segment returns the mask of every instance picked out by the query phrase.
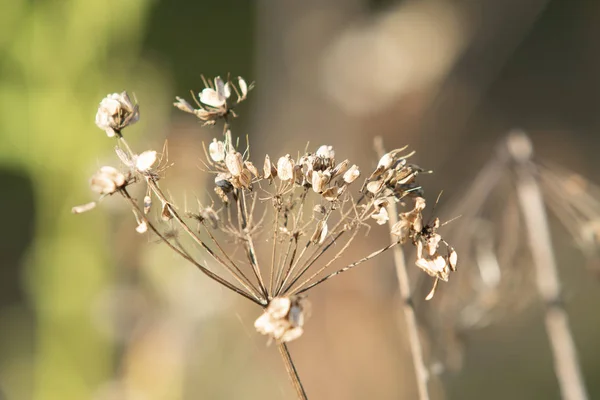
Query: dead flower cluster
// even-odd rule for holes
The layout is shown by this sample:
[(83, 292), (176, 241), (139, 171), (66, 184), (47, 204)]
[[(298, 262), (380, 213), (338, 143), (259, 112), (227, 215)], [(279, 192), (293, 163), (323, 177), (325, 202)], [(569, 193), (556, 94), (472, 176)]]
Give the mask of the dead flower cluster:
[[(122, 196), (130, 205), (137, 224), (137, 232), (155, 235), (167, 246), (216, 282), (262, 307), (263, 311), (254, 324), (257, 331), (281, 343), (297, 339), (303, 332), (308, 304), (305, 297), (308, 290), (385, 252), (395, 245), (410, 243), (417, 247), (416, 265), (438, 280), (448, 281), (449, 272), (456, 269), (456, 253), (438, 234), (439, 220), (424, 225), (422, 214), (426, 204), (417, 177), (425, 170), (407, 162), (412, 153), (405, 153), (405, 148), (394, 150), (384, 155), (360, 186), (355, 186), (362, 173), (361, 169), (347, 159), (337, 160), (333, 146), (323, 145), (294, 157), (293, 149), (278, 157), (263, 156), (256, 165), (249, 157), (249, 143), (242, 148), (231, 133), (230, 119), (236, 116), (234, 108), (246, 99), (253, 86), (240, 77), (235, 85), (218, 77), (211, 83), (205, 80), (205, 87), (195, 99), (197, 108), (178, 96), (174, 106), (211, 125), (223, 120), (223, 136), (210, 141), (204, 148), (203, 170), (212, 176), (214, 199), (197, 199), (198, 208), (181, 210), (159, 185), (166, 172), (166, 145), (161, 154), (151, 149), (138, 153), (132, 150), (121, 131), (139, 119), (139, 108), (125, 92), (110, 95), (101, 102), (96, 118), (98, 127), (117, 140), (116, 153), (121, 162), (120, 169), (104, 166), (92, 177), (91, 188), (103, 198), (115, 194)], [(404, 207), (414, 202), (414, 208), (399, 215), (400, 221), (390, 228), (398, 240), (350, 264), (338, 266), (339, 259), (360, 234), (366, 234), (372, 224), (385, 225), (389, 219), (387, 207), (392, 202)], [(130, 192), (130, 185), (144, 185), (145, 193), (143, 199), (134, 198)], [(87, 211), (95, 206), (94, 202), (72, 209), (76, 213)], [(208, 260), (197, 258), (192, 248), (204, 250)], [(447, 254), (440, 255), (439, 244), (446, 245)], [(175, 228), (186, 240), (169, 233)]]

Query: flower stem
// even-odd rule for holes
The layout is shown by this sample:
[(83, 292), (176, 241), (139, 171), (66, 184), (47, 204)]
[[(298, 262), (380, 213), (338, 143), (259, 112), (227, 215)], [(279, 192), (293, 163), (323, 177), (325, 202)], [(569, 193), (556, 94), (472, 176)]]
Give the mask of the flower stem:
[(298, 373), (295, 366), (288, 349), (286, 343), (282, 342), (278, 342), (277, 346), (285, 365), (286, 370), (299, 399), (302, 400), (307, 400), (307, 396), (299, 377)]
[(567, 314), (563, 304), (560, 285), (560, 279), (552, 247), (548, 223), (541, 191), (536, 178), (537, 170), (535, 165), (531, 162), (532, 146), (528, 137), (522, 132), (512, 132), (507, 139), (507, 149), (515, 164), (517, 175), (516, 183), (518, 196), (526, 226), (536, 274), (536, 283), (539, 294), (544, 304), (546, 329), (554, 361), (554, 368), (558, 381), (563, 400), (584, 400), (588, 398)]

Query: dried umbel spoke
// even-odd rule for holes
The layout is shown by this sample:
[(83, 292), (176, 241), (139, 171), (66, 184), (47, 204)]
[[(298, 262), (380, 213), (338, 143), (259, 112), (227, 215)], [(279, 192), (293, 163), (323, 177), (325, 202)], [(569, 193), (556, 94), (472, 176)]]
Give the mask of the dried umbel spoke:
[[(456, 268), (456, 254), (438, 234), (439, 220), (423, 225), (421, 213), (425, 207), (422, 188), (417, 182), (417, 175), (427, 172), (406, 160), (414, 153), (406, 153), (404, 148), (391, 151), (382, 157), (374, 171), (364, 174), (360, 167), (347, 159), (337, 157), (333, 146), (325, 144), (300, 153), (295, 149), (288, 149), (287, 153), (250, 160), (250, 144), (242, 149), (231, 132), (230, 117), (235, 117), (234, 108), (246, 99), (251, 88), (242, 77), (234, 82), (217, 77), (211, 81), (204, 80), (205, 88), (195, 97), (196, 107), (179, 97), (174, 104), (178, 109), (194, 115), (208, 125), (223, 121), (223, 136), (206, 140), (203, 147), (202, 171), (207, 174), (216, 198), (197, 198), (198, 209), (180, 209), (160, 186), (168, 169), (166, 144), (162, 152), (148, 150), (138, 153), (130, 147), (121, 131), (139, 119), (139, 107), (131, 102), (127, 94), (112, 95), (103, 101), (98, 111), (97, 125), (118, 142), (115, 151), (125, 173), (108, 166), (102, 169), (92, 178), (92, 189), (102, 196), (121, 194), (132, 207), (137, 233), (154, 235), (169, 248), (195, 266), (211, 279), (261, 307), (263, 311), (254, 324), (258, 332), (277, 342), (300, 397), (305, 396), (285, 344), (302, 336), (307, 310), (306, 293), (313, 288), (388, 251), (391, 247), (404, 243), (415, 245), (419, 253), (416, 265), (437, 279), (447, 280), (449, 271)], [(414, 199), (414, 209), (400, 213), (400, 224), (392, 227), (399, 240), (387, 246), (371, 250), (368, 255), (344, 266), (337, 263), (360, 235), (366, 235), (372, 227), (386, 227), (391, 216), (388, 207), (392, 204), (402, 207)], [(139, 200), (130, 196), (128, 185), (141, 185), (144, 195)], [(72, 209), (76, 214), (92, 209), (95, 202)], [(448, 252), (441, 254), (439, 245), (445, 245)], [(362, 184), (357, 182), (362, 175), (367, 177)]]

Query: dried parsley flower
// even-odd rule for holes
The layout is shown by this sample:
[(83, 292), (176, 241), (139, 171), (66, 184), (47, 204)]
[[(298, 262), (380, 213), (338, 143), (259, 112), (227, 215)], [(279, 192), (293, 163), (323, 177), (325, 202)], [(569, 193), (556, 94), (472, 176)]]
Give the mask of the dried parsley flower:
[(133, 124), (139, 120), (139, 109), (138, 105), (133, 103), (125, 90), (124, 92), (110, 94), (105, 98), (101, 102), (96, 115), (95, 122), (97, 126), (105, 131), (108, 137), (113, 137), (123, 129), (129, 125)]

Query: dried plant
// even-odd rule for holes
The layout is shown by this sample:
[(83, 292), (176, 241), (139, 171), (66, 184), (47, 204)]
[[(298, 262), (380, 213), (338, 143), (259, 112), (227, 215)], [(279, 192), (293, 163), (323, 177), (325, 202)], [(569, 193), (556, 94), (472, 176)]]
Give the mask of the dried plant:
[[(205, 87), (195, 100), (196, 108), (182, 98), (177, 97), (176, 107), (195, 116), (207, 126), (223, 121), (223, 135), (204, 146), (203, 171), (213, 178), (215, 199), (197, 199), (198, 208), (192, 210), (179, 208), (160, 186), (168, 170), (166, 145), (161, 154), (153, 150), (137, 153), (128, 145), (122, 130), (139, 120), (139, 109), (125, 92), (110, 95), (101, 102), (95, 124), (117, 140), (116, 152), (122, 168), (104, 167), (91, 179), (91, 188), (102, 198), (116, 194), (124, 198), (130, 205), (137, 224), (136, 231), (142, 234), (149, 232), (211, 279), (261, 307), (263, 312), (255, 321), (255, 330), (276, 342), (300, 399), (306, 396), (286, 344), (302, 335), (309, 312), (307, 293), (316, 286), (403, 243), (410, 243), (417, 248), (416, 265), (436, 280), (428, 298), (433, 296), (438, 280), (448, 281), (449, 272), (456, 270), (456, 253), (438, 234), (439, 220), (424, 225), (421, 212), (426, 208), (422, 189), (415, 179), (425, 170), (407, 161), (411, 155), (401, 148), (382, 155), (375, 170), (371, 172), (360, 187), (356, 184), (363, 171), (346, 159), (339, 161), (332, 146), (322, 145), (314, 151), (292, 152), (272, 159), (267, 155), (256, 164), (250, 159), (250, 145), (240, 146), (240, 140), (232, 136), (230, 122), (236, 115), (234, 109), (245, 100), (253, 87), (240, 77), (236, 84), (217, 77), (212, 83), (205, 80)], [(401, 213), (390, 228), (394, 241), (347, 265), (339, 265), (342, 256), (359, 235), (367, 234), (373, 224), (385, 227), (389, 220), (389, 205), (408, 207), (409, 211)], [(130, 194), (132, 185), (142, 185), (146, 194), (141, 201)], [(76, 214), (93, 209), (96, 201), (73, 209)], [(199, 250), (210, 257), (210, 264), (200, 260)], [(257, 246), (267, 241), (268, 246)]]
[[(523, 132), (515, 131), (500, 143), (495, 154), (481, 170), (469, 188), (463, 191), (448, 215), (462, 216), (448, 229), (461, 256), (461, 278), (441, 293), (422, 315), (428, 332), (434, 336), (434, 351), (446, 367), (457, 368), (461, 363), (460, 338), (471, 329), (482, 327), (526, 307), (537, 295), (543, 303), (546, 328), (554, 360), (554, 367), (563, 399), (586, 399), (587, 395), (562, 297), (560, 279), (551, 241), (545, 205), (556, 215), (588, 257), (594, 255), (597, 248), (597, 222), (600, 215), (600, 191), (586, 179), (563, 168), (534, 161), (532, 144)], [(428, 286), (421, 285), (424, 293)]]

